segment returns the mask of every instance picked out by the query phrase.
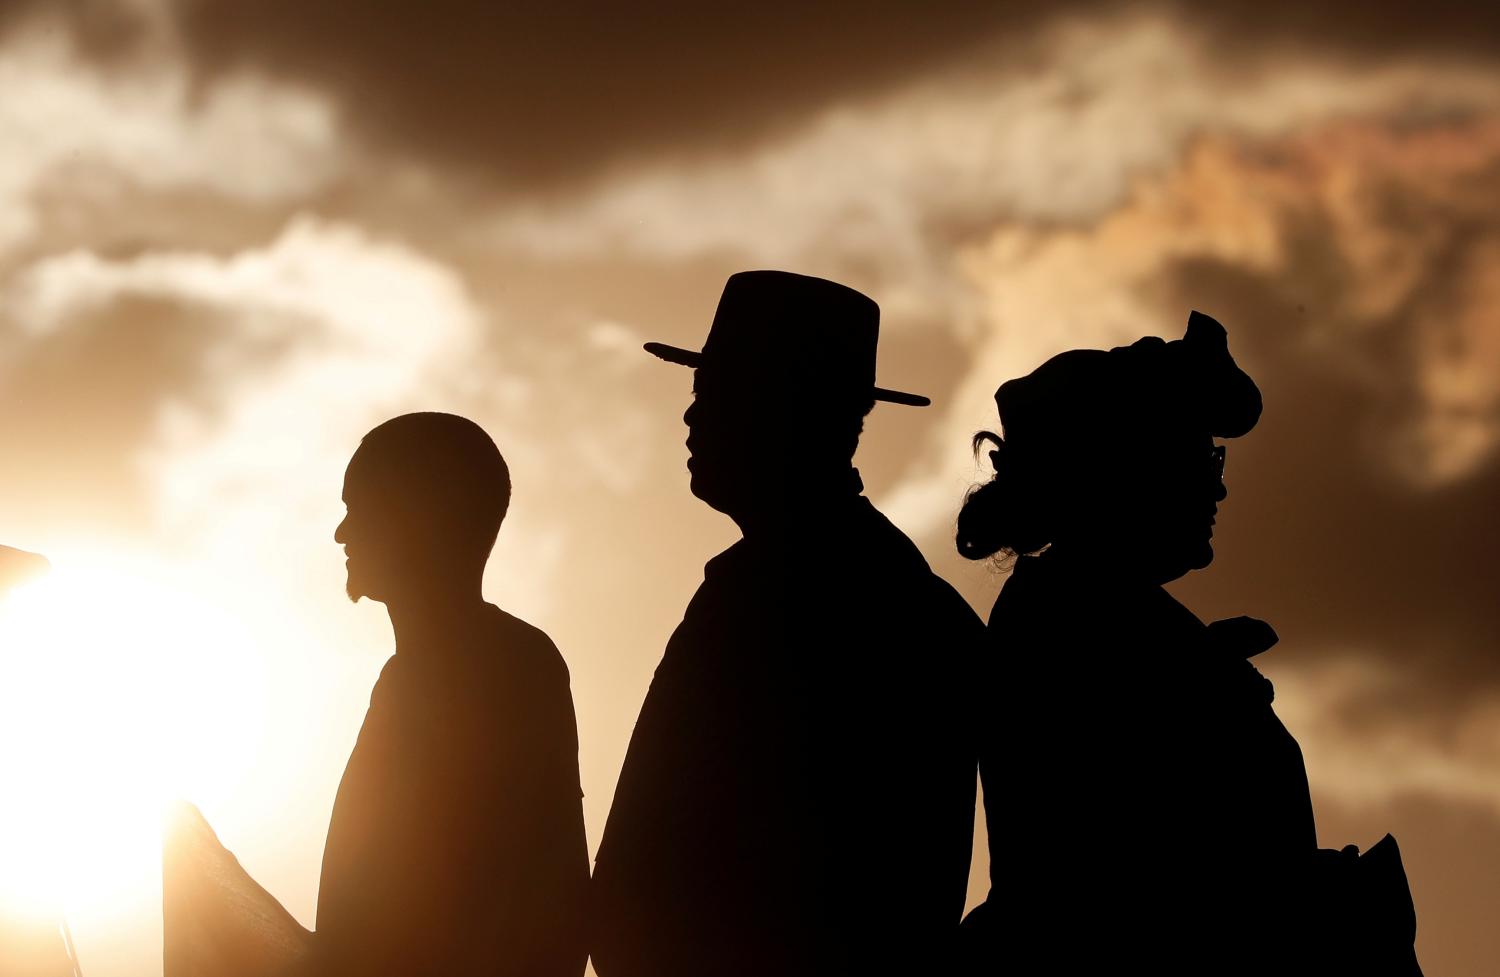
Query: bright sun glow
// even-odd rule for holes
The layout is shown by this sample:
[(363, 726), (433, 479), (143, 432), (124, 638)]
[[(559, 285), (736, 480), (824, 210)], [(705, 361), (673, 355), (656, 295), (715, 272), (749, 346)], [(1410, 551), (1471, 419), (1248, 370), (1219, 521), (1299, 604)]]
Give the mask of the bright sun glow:
[(0, 913), (48, 914), (61, 910), (105, 916), (159, 880), (161, 816), (165, 803), (180, 796), (206, 805), (223, 796), (254, 754), (260, 735), (262, 683), (242, 628), (212, 606), (186, 581), (142, 567), (94, 560), (84, 565), (62, 561), (49, 576), (19, 589), (0, 604), (0, 785)]

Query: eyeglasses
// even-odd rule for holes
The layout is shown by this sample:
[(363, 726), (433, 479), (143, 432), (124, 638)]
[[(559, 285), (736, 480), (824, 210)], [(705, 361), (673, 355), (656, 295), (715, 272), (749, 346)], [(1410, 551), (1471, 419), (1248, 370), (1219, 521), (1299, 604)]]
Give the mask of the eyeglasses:
[(1222, 445), (1212, 447), (1210, 454), (1210, 462), (1212, 469), (1219, 480), (1222, 480), (1224, 476), (1226, 459), (1226, 447)]

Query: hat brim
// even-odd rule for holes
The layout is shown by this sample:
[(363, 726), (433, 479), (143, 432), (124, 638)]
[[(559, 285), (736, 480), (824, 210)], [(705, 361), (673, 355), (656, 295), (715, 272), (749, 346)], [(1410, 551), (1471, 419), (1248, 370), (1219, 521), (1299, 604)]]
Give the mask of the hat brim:
[[(695, 369), (701, 365), (703, 357), (701, 352), (689, 350), (656, 342), (644, 343), (644, 350), (665, 361)], [(872, 400), (916, 407), (925, 407), (931, 404), (930, 398), (920, 395), (878, 387), (871, 387)]]

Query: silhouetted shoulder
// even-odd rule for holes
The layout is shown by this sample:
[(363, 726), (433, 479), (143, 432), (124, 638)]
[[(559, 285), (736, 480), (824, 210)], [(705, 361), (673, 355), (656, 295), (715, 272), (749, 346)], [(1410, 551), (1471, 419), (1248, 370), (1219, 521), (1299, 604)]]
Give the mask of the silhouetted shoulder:
[(569, 670), (561, 653), (548, 634), (531, 624), (497, 607), (494, 614), (499, 639), (496, 650), (517, 668), (528, 674), (535, 675), (540, 681), (568, 686), (570, 679)]
[(493, 719), (507, 726), (513, 746), (525, 752), (534, 762), (545, 757), (576, 796), (579, 791), (576, 756), (578, 747), (576, 717), (572, 700), (569, 669), (559, 649), (544, 631), (504, 611), (495, 607), (496, 642), (492, 654), (493, 675), (499, 683), (496, 694), (507, 715)]
[(995, 603), (990, 618), (990, 628), (1002, 636), (1006, 630), (1039, 629), (1056, 637), (1094, 631), (1107, 631), (1114, 634), (1148, 623), (1156, 628), (1165, 620), (1180, 627), (1203, 627), (1196, 617), (1158, 586), (1126, 582), (1087, 568), (1071, 565), (1049, 553), (1018, 558)]
[(509, 748), (532, 754), (540, 737), (560, 756), (576, 754), (577, 736), (569, 670), (558, 647), (544, 631), (507, 612), (491, 605), (482, 639), (468, 654), (452, 691), (455, 698), (467, 701), (471, 722), (504, 740)]
[(465, 632), (448, 640), (451, 646), (423, 654), (395, 654), (383, 675), (372, 702), (387, 701), (399, 712), (398, 722), (434, 740), (434, 749), (450, 749), (459, 741), (505, 743), (503, 751), (522, 750), (538, 736), (552, 737), (565, 747), (577, 744), (568, 668), (555, 644), (543, 631), (491, 604)]
[[(915, 586), (929, 608), (938, 613), (954, 627), (962, 630), (977, 641), (983, 630), (983, 622), (953, 586), (932, 571), (928, 562), (914, 542), (866, 499), (861, 498), (861, 518), (870, 529), (871, 548), (883, 555), (887, 568), (893, 567), (898, 571), (884, 579), (892, 591), (899, 591)], [(948, 650), (961, 651), (961, 647), (951, 646)]]
[(704, 566), (704, 581), (711, 581), (728, 576), (752, 571), (757, 562), (755, 550), (742, 538), (707, 561)]

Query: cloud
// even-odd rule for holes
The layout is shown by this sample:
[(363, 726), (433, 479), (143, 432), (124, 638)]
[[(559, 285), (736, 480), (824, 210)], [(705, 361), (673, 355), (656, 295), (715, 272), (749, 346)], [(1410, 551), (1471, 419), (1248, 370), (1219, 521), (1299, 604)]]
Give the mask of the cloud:
[[(1500, 88), (1490, 67), (1404, 58), (1374, 65), (1275, 49), (1253, 63), (1226, 60), (1207, 34), (1148, 14), (1063, 22), (1036, 34), (1027, 63), (968, 61), (876, 100), (824, 109), (799, 128), (732, 158), (689, 158), (624, 173), (575, 194), (498, 207), (479, 241), (553, 263), (623, 261), (666, 266), (710, 259), (723, 266), (787, 266), (852, 282), (882, 301), (889, 348), (909, 341), (940, 349), (939, 335), (958, 337), (963, 362), (952, 389), (937, 392), (946, 417), (931, 450), (912, 459), (911, 475), (884, 500), (899, 524), (924, 533), (944, 532), (973, 466), (961, 449), (974, 429), (993, 424), (992, 390), (1063, 347), (1111, 344), (1180, 331), (1187, 310), (1163, 299), (1190, 301), (1192, 288), (1179, 280), (1209, 262), (1264, 277), (1268, 291), (1296, 278), (1310, 326), (1301, 338), (1325, 368), (1373, 389), (1361, 426), (1384, 470), (1419, 488), (1451, 484), (1482, 468), (1493, 453), (1495, 389), (1487, 302), (1473, 297), (1493, 280), (1484, 242), (1467, 240), (1494, 209), (1486, 195)], [(1311, 280), (1299, 250), (1308, 238), (1335, 240), (1343, 280)], [(1332, 356), (1327, 343), (1379, 334), (1392, 349), (1348, 357)], [(1447, 298), (1423, 303), (1418, 324), (1403, 304), (1438, 288)], [(1421, 219), (1401, 221), (1384, 204), (1417, 208)], [(1458, 248), (1459, 261), (1427, 267), (1445, 248)], [(1331, 322), (1324, 293), (1332, 289), (1341, 309)]]
[[(1188, 308), (1199, 305), (1228, 323), (1242, 361), (1263, 379), (1268, 415), (1254, 435), (1230, 446), (1231, 496), (1209, 573), (1192, 575), (1178, 591), (1204, 616), (1259, 613), (1276, 623), (1285, 641), (1265, 667), (1328, 795), (1371, 812), (1420, 793), (1493, 810), (1493, 732), (1500, 618), (1488, 569), (1496, 544), (1494, 120), (1500, 112), (1494, 65), (1452, 56), (1458, 32), (1494, 42), (1444, 3), (1392, 15), (1367, 13), (1339, 30), (1330, 4), (1273, 17), (1248, 4), (1182, 17), (1178, 7), (1039, 14), (1040, 6), (859, 11), (840, 4), (809, 34), (778, 40), (786, 13), (719, 29), (718, 8), (647, 29), (641, 8), (549, 7), (549, 14), (438, 4), (143, 3), (135, 30), (105, 45), (88, 5), (53, 6), (0, 45), (1, 121), (23, 136), (0, 169), (0, 408), (26, 422), (0, 432), (7, 518), (42, 512), (54, 530), (106, 508), (231, 591), (239, 586), (296, 681), (277, 691), (286, 715), (320, 711), (319, 763), (288, 755), (280, 788), (309, 798), (332, 789), (366, 677), (325, 660), (386, 645), (361, 607), (351, 618), (330, 538), (343, 462), (364, 430), (391, 412), (435, 407), (475, 417), (496, 436), (518, 481), (490, 593), (552, 632), (574, 667), (590, 824), (601, 825), (640, 694), (703, 561), (734, 529), (688, 495), (678, 418), (690, 375), (639, 351), (641, 340), (700, 341), (724, 275), (747, 265), (785, 266), (850, 281), (882, 303), (883, 379), (937, 395), (931, 412), (883, 410), (870, 424), (860, 464), (883, 506), (957, 580), (948, 534), (963, 488), (980, 476), (963, 445), (994, 422), (991, 391), (1057, 349), (1180, 332)], [(307, 859), (281, 878), (309, 912), (320, 825), (304, 811), (240, 815), (294, 826)], [(70, 45), (34, 25), (82, 9), (96, 24)], [(966, 564), (976, 602), (998, 581)]]
[(1067, 347), (1120, 345), (1143, 335), (1180, 336), (1190, 307), (1214, 313), (1228, 325), (1235, 355), (1259, 381), (1268, 405), (1258, 430), (1229, 444), (1229, 496), (1216, 531), (1216, 564), (1172, 589), (1205, 619), (1249, 612), (1272, 621), (1284, 639), (1264, 665), (1278, 684), (1278, 709), (1304, 745), (1315, 788), (1344, 804), (1373, 808), (1416, 795), (1500, 811), (1499, 779), (1500, 617), (1494, 598), (1493, 554), (1500, 541), (1493, 500), (1500, 497), (1500, 326), (1488, 298), (1499, 269), (1495, 242), (1500, 239), (1500, 116), (1486, 114), (1425, 121), (1373, 118), (1327, 122), (1265, 139), (1217, 134), (1199, 137), (1175, 167), (1137, 182), (1126, 202), (1098, 221), (1068, 225), (1006, 220), (960, 255), (961, 267), (982, 296), (984, 328), (971, 343), (968, 371), (933, 430), (930, 454), (882, 504), (896, 521), (947, 538), (959, 500), (952, 472), (975, 471), (967, 445), (973, 430), (994, 425), (994, 387)]
[(200, 363), (218, 339), (198, 321), (194, 310), (160, 298), (134, 297), (104, 308), (80, 310), (63, 329), (26, 337), (12, 321), (0, 327), (0, 412), (9, 422), (0, 426), (0, 457), (4, 457), (4, 478), (0, 480), (0, 504), (7, 534), (38, 532), (44, 535), (28, 537), (35, 546), (51, 544), (46, 527), (76, 538), (104, 539), (148, 531), (154, 521), (152, 491), (139, 463), (138, 451), (155, 436), (163, 391), (185, 398), (195, 397), (204, 385)]
[(65, 5), (42, 0), (9, 0), (0, 10), (0, 39), (11, 33), (32, 30), (56, 32), (59, 26), (66, 29), (70, 43), (94, 60), (107, 63), (122, 55), (135, 51), (162, 24), (168, 0), (73, 0)]
[(1399, 62), (1357, 69), (1315, 57), (1276, 58), (1255, 67), (1225, 67), (1202, 35), (1158, 16), (1134, 14), (1089, 21), (1065, 21), (1036, 33), (1027, 59), (971, 58), (880, 99), (832, 105), (810, 114), (801, 126), (731, 157), (686, 157), (627, 172), (565, 197), (542, 196), (498, 207), (485, 239), (511, 249), (561, 260), (607, 256), (676, 263), (704, 255), (729, 255), (747, 264), (808, 267), (870, 285), (895, 325), (949, 319), (959, 331), (976, 329), (976, 309), (964, 302), (972, 288), (955, 273), (954, 255), (998, 224), (1086, 226), (1122, 205), (1138, 180), (1174, 167), (1189, 144), (1205, 135), (1264, 140), (1333, 118), (1406, 114), (1419, 118), (1500, 106), (1492, 72), (1471, 67)]
[(963, 2), (928, 5), (836, 3), (723, 7), (680, 0), (626, 6), (593, 0), (567, 0), (546, 5), (476, 4), (461, 0), (371, 4), (348, 0), (308, 4), (283, 0), (266, 0), (252, 5), (216, 0), (185, 0), (177, 5), (181, 32), (197, 70), (206, 78), (244, 67), (310, 83), (336, 98), (349, 125), (382, 151), (417, 157), (484, 183), (532, 186), (569, 184), (625, 161), (680, 150), (735, 151), (836, 98), (881, 89), (999, 29), (1011, 15), (1042, 5)]
[[(246, 527), (243, 519), (279, 521), (288, 491), (274, 491), (294, 471), (306, 486), (338, 486), (343, 462), (366, 429), (432, 390), (465, 383), (464, 364), (481, 342), (484, 318), (452, 271), (396, 243), (373, 240), (357, 228), (306, 218), (293, 222), (274, 242), (223, 258), (199, 253), (153, 253), (117, 261), (80, 251), (47, 258), (30, 267), (17, 282), (11, 301), (11, 316), (35, 336), (67, 329), (78, 317), (128, 301), (150, 299), (196, 309), (199, 325), (216, 338), (200, 365), (210, 380), (191, 397), (162, 402), (157, 436), (143, 457), (163, 519), (201, 533), (256, 540), (268, 526)], [(269, 491), (268, 505), (256, 497)]]
[(171, 56), (117, 70), (94, 69), (64, 36), (38, 29), (14, 33), (0, 49), (0, 86), (7, 95), (0, 103), (0, 125), (8, 134), (7, 150), (0, 162), (0, 256), (27, 243), (41, 229), (40, 195), (65, 186), (71, 207), (93, 198), (109, 204), (128, 191), (193, 190), (255, 204), (304, 196), (325, 185), (342, 165), (333, 118), (327, 99), (304, 89), (245, 76), (229, 77), (212, 86), (196, 90), (187, 69)]
[[(1227, 62), (1210, 34), (1134, 13), (1111, 21), (1065, 22), (1036, 35), (1028, 65), (966, 63), (865, 103), (828, 108), (733, 159), (683, 159), (620, 174), (577, 193), (499, 208), (479, 240), (540, 262), (642, 267), (779, 265), (842, 278), (873, 292), (885, 309), (887, 369), (911, 369), (912, 351), (943, 350), (939, 337), (956, 337), (936, 414), (892, 455), (880, 432), (905, 420), (882, 418), (865, 451), (890, 472), (880, 505), (943, 561), (962, 490), (982, 476), (966, 450), (971, 433), (994, 424), (993, 388), (1065, 347), (1118, 345), (1146, 334), (1180, 336), (1189, 308), (1202, 307), (1228, 322), (1241, 358), (1262, 380), (1271, 403), (1260, 431), (1231, 448), (1232, 502), (1220, 536), (1220, 564), (1180, 588), (1205, 613), (1263, 613), (1284, 630), (1287, 656), (1326, 664), (1356, 645), (1413, 686), (1393, 723), (1456, 701), (1461, 684), (1488, 690), (1500, 679), (1500, 623), (1483, 574), (1495, 537), (1500, 369), (1494, 359), (1492, 236), (1500, 218), (1494, 175), (1500, 148), (1494, 69), (1406, 56), (1379, 65), (1274, 48), (1257, 60)], [(996, 581), (983, 573), (965, 585), (982, 602)]]
[(1204, 137), (1173, 172), (1140, 183), (1130, 203), (1094, 225), (1062, 229), (1008, 221), (961, 260), (985, 299), (989, 329), (975, 352), (969, 381), (953, 400), (967, 408), (985, 402), (1001, 380), (1022, 374), (1062, 347), (1115, 345), (1145, 334), (1178, 335), (1187, 311), (1172, 302), (1210, 298), (1218, 290), (1205, 274), (1213, 268), (1227, 269), (1302, 307), (1298, 315), (1271, 321), (1225, 313), (1225, 322), (1276, 354), (1316, 356), (1324, 369), (1377, 391), (1398, 423), (1388, 432), (1375, 432), (1380, 463), (1417, 486), (1431, 488), (1472, 475), (1490, 460), (1497, 445), (1500, 385), (1493, 310), (1482, 302), (1493, 281), (1500, 215), (1494, 177), (1500, 170), (1500, 116), (1423, 123), (1337, 122), (1271, 141)]
[(1407, 713), (1389, 706), (1409, 694), (1409, 676), (1381, 662), (1378, 657), (1345, 652), (1318, 663), (1290, 670), (1277, 685), (1276, 711), (1302, 745), (1310, 779), (1321, 794), (1351, 808), (1384, 806), (1406, 797), (1437, 797), (1451, 803), (1481, 807), (1500, 820), (1500, 696), (1487, 696), (1463, 709), (1436, 716), (1423, 712)]
[[(614, 514), (600, 510), (599, 491), (627, 496), (643, 489), (659, 425), (650, 410), (633, 401), (643, 384), (638, 337), (618, 320), (593, 320), (516, 328), (507, 303), (477, 294), (454, 266), (405, 242), (373, 235), (357, 225), (305, 216), (292, 220), (273, 240), (232, 252), (150, 251), (122, 258), (77, 249), (35, 261), (15, 277), (4, 306), (13, 361), (30, 375), (41, 350), (57, 350), (74, 373), (42, 390), (31, 382), (33, 422), (23, 426), (41, 438), (31, 455), (37, 471), (9, 488), (35, 512), (36, 482), (65, 482), (51, 417), (85, 417), (90, 428), (115, 434), (108, 442), (118, 489), (130, 486), (136, 528), (193, 560), (226, 555), (268, 568), (300, 565), (298, 573), (337, 574), (330, 534), (338, 518), (343, 468), (363, 433), (388, 416), (410, 410), (447, 410), (473, 417), (494, 435), (517, 477), (516, 499), (490, 573), (497, 595), (532, 614), (544, 615), (566, 595), (553, 586), (572, 534), (595, 538)], [(118, 431), (119, 404), (78, 389), (77, 365), (91, 349), (112, 350), (149, 335), (161, 357), (115, 356), (99, 367), (132, 391), (129, 434)], [(77, 439), (67, 457), (97, 464), (102, 446)], [(97, 479), (72, 504), (94, 511)]]
[[(962, 255), (962, 266), (983, 297), (985, 329), (971, 346), (968, 374), (953, 392), (922, 467), (885, 501), (902, 524), (946, 533), (957, 504), (949, 472), (973, 470), (968, 435), (994, 423), (993, 389), (1066, 347), (1119, 345), (1142, 335), (1180, 336), (1188, 309), (1198, 307), (1222, 317), (1242, 362), (1260, 379), (1269, 407), (1259, 430), (1231, 448), (1230, 528), (1238, 519), (1259, 527), (1254, 538), (1221, 537), (1221, 544), (1244, 545), (1243, 564), (1266, 582), (1235, 576), (1232, 584), (1262, 593), (1295, 580), (1307, 589), (1296, 620), (1327, 628), (1334, 593), (1353, 619), (1332, 621), (1346, 630), (1379, 621), (1390, 639), (1447, 610), (1464, 623), (1429, 622), (1437, 634), (1454, 635), (1483, 619), (1483, 633), (1496, 634), (1496, 617), (1463, 603), (1481, 588), (1479, 540), (1495, 541), (1489, 490), (1495, 485), (1500, 376), (1494, 356), (1495, 319), (1489, 307), (1470, 304), (1494, 277), (1492, 240), (1500, 230), (1500, 201), (1494, 176), (1500, 164), (1500, 122), (1483, 117), (1421, 125), (1363, 122), (1335, 123), (1272, 140), (1203, 139), (1175, 170), (1140, 184), (1129, 204), (1095, 224), (1061, 228), (1009, 221)], [(1399, 555), (1410, 574), (1372, 574), (1383, 554)], [(1361, 609), (1359, 589), (1392, 597)], [(1401, 587), (1422, 591), (1425, 604), (1402, 599)], [(1408, 608), (1398, 633), (1388, 617)], [(1449, 646), (1438, 658), (1462, 656)]]
[[(199, 72), (208, 77), (246, 67), (314, 85), (339, 102), (351, 127), (383, 150), (423, 159), (483, 184), (560, 187), (680, 155), (705, 159), (744, 151), (796, 128), (827, 110), (883, 96), (945, 64), (982, 57), (1040, 75), (1055, 66), (1038, 52), (1058, 30), (1098, 30), (1141, 14), (1203, 39), (1221, 76), (1252, 69), (1266, 51), (1295, 50), (1314, 60), (1375, 64), (1463, 51), (1478, 59), (1494, 52), (1495, 19), (1448, 0), (1411, 9), (1316, 2), (1271, 15), (1259, 4), (1122, 3), (948, 2), (924, 4), (766, 3), (731, 10), (678, 0), (622, 7), (597, 0), (572, 0), (536, 8), (448, 1), (370, 5), (347, 0), (309, 5), (283, 0), (246, 5), (228, 0), (179, 0), (176, 22)], [(1163, 73), (1154, 79), (1165, 88), (1173, 79)]]

